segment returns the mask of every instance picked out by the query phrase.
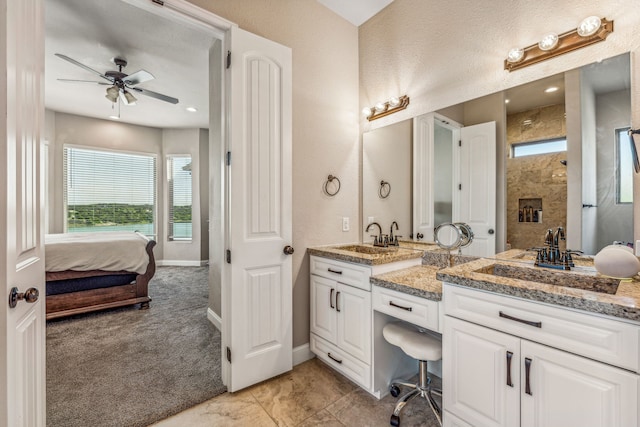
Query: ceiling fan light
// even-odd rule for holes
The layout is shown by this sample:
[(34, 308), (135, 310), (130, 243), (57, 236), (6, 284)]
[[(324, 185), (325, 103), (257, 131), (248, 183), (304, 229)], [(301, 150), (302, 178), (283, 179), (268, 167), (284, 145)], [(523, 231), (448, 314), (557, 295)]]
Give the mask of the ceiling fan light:
[(136, 105), (137, 98), (127, 91), (124, 91), (124, 96), (127, 105)]
[(113, 103), (117, 102), (119, 94), (119, 90), (116, 86), (112, 86), (108, 88), (107, 88), (105, 97)]

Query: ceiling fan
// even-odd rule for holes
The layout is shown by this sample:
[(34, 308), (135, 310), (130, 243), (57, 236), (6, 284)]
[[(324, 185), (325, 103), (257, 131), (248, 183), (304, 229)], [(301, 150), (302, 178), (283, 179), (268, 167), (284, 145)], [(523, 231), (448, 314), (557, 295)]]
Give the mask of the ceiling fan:
[(176, 98), (145, 89), (136, 86), (142, 83), (154, 79), (153, 75), (145, 70), (141, 70), (129, 75), (125, 74), (122, 70), (127, 64), (127, 60), (120, 58), (113, 58), (112, 62), (118, 67), (118, 71), (107, 71), (104, 73), (99, 72), (63, 54), (55, 53), (56, 56), (103, 78), (107, 82), (86, 80), (58, 79), (59, 81), (73, 83), (93, 83), (101, 85), (108, 85), (105, 97), (115, 104), (120, 98), (125, 105), (135, 105), (136, 99), (132, 92), (140, 94), (173, 104), (177, 104), (180, 101)]

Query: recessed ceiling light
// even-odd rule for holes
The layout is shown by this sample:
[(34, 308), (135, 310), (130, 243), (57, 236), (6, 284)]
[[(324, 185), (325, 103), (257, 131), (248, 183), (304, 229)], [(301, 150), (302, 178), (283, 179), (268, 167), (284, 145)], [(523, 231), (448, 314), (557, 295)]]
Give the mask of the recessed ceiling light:
[(114, 115), (110, 115), (109, 118), (114, 120), (118, 120), (121, 118), (118, 116)]
[(545, 89), (545, 93), (550, 93), (558, 91), (559, 88), (554, 86), (552, 86)]
[(505, 104), (507, 104), (511, 101), (509, 99), (505, 99)]
[(186, 111), (193, 112), (197, 112), (198, 110), (194, 107), (186, 107)]

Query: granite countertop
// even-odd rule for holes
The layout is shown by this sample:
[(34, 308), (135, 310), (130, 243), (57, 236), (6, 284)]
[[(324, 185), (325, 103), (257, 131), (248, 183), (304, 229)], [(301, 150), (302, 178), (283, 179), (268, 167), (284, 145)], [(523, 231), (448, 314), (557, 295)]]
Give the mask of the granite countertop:
[(442, 300), (442, 282), (436, 278), (436, 273), (441, 267), (430, 265), (421, 265), (374, 276), (369, 279), (371, 284), (431, 300), (438, 301)]
[[(493, 258), (482, 258), (468, 263), (436, 271), (437, 280), (486, 291), (602, 314), (640, 322), (640, 276), (629, 280), (615, 280), (599, 275), (595, 269), (589, 265), (589, 257), (583, 257), (582, 262), (569, 272), (543, 268), (533, 266), (533, 262), (520, 255), (525, 251), (512, 250), (497, 255)], [(549, 281), (550, 276), (576, 286), (592, 283), (597, 287), (605, 288), (618, 283), (616, 293), (610, 294), (574, 287), (543, 283), (539, 280)], [(526, 279), (502, 277), (491, 273), (497, 264), (519, 271)]]
[[(343, 261), (367, 265), (381, 265), (394, 262), (413, 259), (422, 258), (423, 251), (400, 246), (380, 247), (375, 247), (370, 244), (363, 244), (356, 243), (352, 244), (345, 244), (315, 247), (307, 248), (308, 254)], [(356, 246), (370, 249), (372, 253), (362, 253), (346, 249), (351, 246)]]

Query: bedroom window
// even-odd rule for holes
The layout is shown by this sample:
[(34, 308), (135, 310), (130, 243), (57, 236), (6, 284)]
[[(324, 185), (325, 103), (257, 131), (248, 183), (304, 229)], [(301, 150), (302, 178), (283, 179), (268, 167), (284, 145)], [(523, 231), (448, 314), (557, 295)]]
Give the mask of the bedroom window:
[(167, 157), (168, 200), (169, 204), (168, 221), (168, 241), (192, 241), (192, 159), (190, 155), (171, 155)]
[(156, 231), (155, 221), (156, 203), (156, 157), (152, 155), (65, 146), (63, 155), (64, 167), (64, 178), (65, 232), (128, 231), (137, 231), (155, 239)]

